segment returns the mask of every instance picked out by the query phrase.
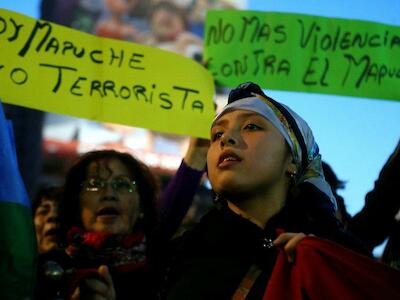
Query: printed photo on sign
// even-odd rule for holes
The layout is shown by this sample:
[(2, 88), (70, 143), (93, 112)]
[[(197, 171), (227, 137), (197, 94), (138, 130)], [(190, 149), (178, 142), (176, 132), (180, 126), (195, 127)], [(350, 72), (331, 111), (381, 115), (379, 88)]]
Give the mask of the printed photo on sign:
[[(90, 0), (50, 1), (42, 0), (43, 13), (50, 21), (86, 32), (109, 38), (134, 42), (161, 48), (201, 62), (203, 55), (203, 46), (204, 26), (206, 11), (210, 9), (237, 9), (246, 7), (246, 1), (223, 1), (197, 0), (193, 1), (121, 0)], [(70, 117), (58, 116), (53, 114), (48, 117), (44, 133), (47, 151), (53, 148), (62, 148), (66, 145), (75, 145), (64, 148), (79, 152), (86, 151), (95, 147), (112, 147), (131, 152), (140, 157), (150, 165), (163, 169), (172, 170), (178, 167), (181, 158), (187, 146), (187, 137), (180, 135), (167, 134), (156, 131), (113, 124), (74, 119)], [(61, 138), (63, 131), (65, 136)]]

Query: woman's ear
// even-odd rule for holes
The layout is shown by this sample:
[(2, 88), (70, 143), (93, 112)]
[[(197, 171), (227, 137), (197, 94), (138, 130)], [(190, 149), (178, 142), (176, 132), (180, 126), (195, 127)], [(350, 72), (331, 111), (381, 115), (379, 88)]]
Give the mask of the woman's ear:
[(293, 162), (292, 162), (288, 164), (287, 171), (286, 171), (289, 177), (291, 178), (295, 178), (297, 174), (297, 167), (295, 163)]

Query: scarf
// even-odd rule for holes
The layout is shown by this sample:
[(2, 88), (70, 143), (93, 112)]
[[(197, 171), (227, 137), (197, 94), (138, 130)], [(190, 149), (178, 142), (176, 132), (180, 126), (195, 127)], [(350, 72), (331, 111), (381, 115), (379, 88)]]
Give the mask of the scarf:
[(103, 264), (114, 267), (117, 267), (129, 264), (132, 265), (143, 265), (146, 260), (146, 242), (144, 233), (141, 231), (126, 235), (118, 235), (101, 232), (88, 232), (78, 227), (73, 226), (67, 233), (68, 245), (65, 252), (72, 258), (84, 267), (96, 267)]
[(319, 152), (319, 148), (315, 140), (311, 129), (305, 121), (295, 112), (285, 105), (265, 95), (258, 85), (251, 83), (245, 83), (230, 92), (228, 103), (218, 115), (214, 119), (213, 124), (223, 115), (229, 112), (237, 110), (245, 110), (255, 112), (263, 117), (273, 124), (284, 138), (290, 149), (294, 160), (299, 170), (295, 178), (295, 186), (307, 182), (309, 182), (321, 191), (330, 199), (333, 210), (337, 209), (336, 201), (329, 185), (325, 179), (322, 171), (321, 156)]

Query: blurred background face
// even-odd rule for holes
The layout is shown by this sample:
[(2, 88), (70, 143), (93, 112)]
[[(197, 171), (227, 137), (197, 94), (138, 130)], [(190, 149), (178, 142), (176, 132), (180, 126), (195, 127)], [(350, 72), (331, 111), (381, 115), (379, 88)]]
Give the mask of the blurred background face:
[(38, 253), (45, 253), (58, 247), (57, 242), (57, 237), (59, 225), (58, 220), (58, 203), (51, 199), (43, 198), (40, 204), (35, 211), (34, 218), (34, 222), (37, 240), (38, 248)]
[(163, 41), (173, 40), (177, 38), (179, 34), (185, 31), (185, 26), (184, 22), (178, 14), (164, 9), (159, 9), (154, 12), (152, 16), (151, 23), (152, 31), (158, 40)]
[(106, 0), (105, 3), (110, 11), (111, 11), (115, 14), (120, 15), (122, 15), (132, 9), (137, 3), (137, 1), (135, 0)]
[(80, 211), (81, 219), (84, 229), (88, 231), (103, 232), (107, 232), (115, 234), (127, 234), (131, 232), (140, 214), (140, 204), (136, 186), (131, 182), (134, 180), (132, 175), (125, 165), (119, 160), (112, 158), (93, 162), (88, 165), (86, 180), (83, 184), (80, 195)]
[(207, 156), (208, 175), (215, 192), (221, 195), (257, 193), (263, 193), (277, 189), (287, 189), (288, 180), (287, 172), (291, 159), (288, 148), (283, 137), (275, 127), (268, 121), (257, 113), (243, 110), (237, 110), (225, 114), (215, 123), (211, 130), (211, 145)]

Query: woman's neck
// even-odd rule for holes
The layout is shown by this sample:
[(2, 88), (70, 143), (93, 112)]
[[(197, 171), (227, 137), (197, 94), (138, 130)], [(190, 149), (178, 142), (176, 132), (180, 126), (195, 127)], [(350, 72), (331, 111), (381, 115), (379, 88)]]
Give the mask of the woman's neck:
[(286, 193), (275, 193), (270, 194), (266, 195), (260, 195), (249, 197), (242, 197), (236, 201), (230, 201), (228, 198), (228, 207), (234, 212), (238, 214), (247, 219), (261, 228), (264, 228), (267, 222), (282, 209), (286, 201)]

